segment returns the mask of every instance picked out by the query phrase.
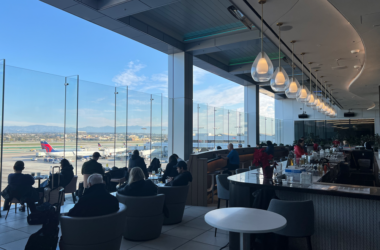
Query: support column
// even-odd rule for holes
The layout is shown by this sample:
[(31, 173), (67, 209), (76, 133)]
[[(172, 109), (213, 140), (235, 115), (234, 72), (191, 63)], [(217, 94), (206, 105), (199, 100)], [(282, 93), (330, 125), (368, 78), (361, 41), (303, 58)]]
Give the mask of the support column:
[(247, 137), (247, 144), (252, 146), (250, 147), (255, 147), (259, 142), (260, 137), (259, 124), (259, 85), (249, 85), (244, 87), (244, 108), (245, 114), (246, 112), (248, 116), (247, 129), (248, 130)]
[(188, 53), (183, 52), (169, 55), (168, 67), (169, 109), (168, 144), (168, 152), (169, 156), (174, 153), (178, 154), (179, 157), (184, 160), (188, 160), (190, 155), (193, 151), (193, 56)]

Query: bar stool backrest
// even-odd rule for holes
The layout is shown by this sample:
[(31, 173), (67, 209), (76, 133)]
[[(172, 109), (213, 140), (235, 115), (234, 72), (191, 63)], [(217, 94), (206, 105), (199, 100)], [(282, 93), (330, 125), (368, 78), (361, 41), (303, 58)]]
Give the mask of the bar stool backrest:
[(269, 205), (268, 211), (271, 211), (281, 215), (287, 220), (287, 224), (285, 228), (279, 231), (274, 232), (277, 234), (286, 236), (291, 237), (305, 237), (313, 235), (314, 231), (314, 209), (312, 200), (302, 201), (287, 201), (275, 199), (272, 199)]
[(216, 175), (217, 187), (218, 192), (217, 192), (219, 200), (220, 199), (229, 200), (229, 190), (228, 175), (224, 174)]

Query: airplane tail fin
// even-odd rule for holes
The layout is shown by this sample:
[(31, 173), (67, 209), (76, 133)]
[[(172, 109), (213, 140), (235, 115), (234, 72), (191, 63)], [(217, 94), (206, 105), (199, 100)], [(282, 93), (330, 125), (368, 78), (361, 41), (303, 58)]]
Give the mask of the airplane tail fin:
[(46, 152), (56, 152), (50, 144), (46, 141), (41, 141), (41, 148), (46, 150)]
[(102, 147), (100, 143), (98, 143), (98, 147)]

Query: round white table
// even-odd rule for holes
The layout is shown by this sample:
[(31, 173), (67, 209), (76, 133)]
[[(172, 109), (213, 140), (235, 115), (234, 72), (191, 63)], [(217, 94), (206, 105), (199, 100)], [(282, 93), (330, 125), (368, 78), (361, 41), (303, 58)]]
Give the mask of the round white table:
[(210, 225), (216, 228), (231, 232), (240, 233), (240, 249), (245, 250), (250, 248), (250, 239), (249, 234), (256, 233), (265, 233), (274, 232), (283, 229), (287, 223), (286, 219), (282, 216), (276, 213), (265, 210), (250, 208), (233, 207), (231, 208), (226, 208), (218, 209), (208, 212), (205, 216), (205, 221)]

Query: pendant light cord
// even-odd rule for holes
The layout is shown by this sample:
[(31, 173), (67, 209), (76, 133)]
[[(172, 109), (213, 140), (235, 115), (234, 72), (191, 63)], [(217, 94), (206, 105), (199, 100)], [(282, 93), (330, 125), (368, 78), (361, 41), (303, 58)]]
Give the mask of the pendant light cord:
[(312, 95), (312, 79), (311, 66), (311, 62), (310, 64), (310, 70), (309, 68), (310, 74), (310, 89)]
[(294, 43), (292, 40), (292, 78), (294, 82)]
[(281, 30), (280, 29), (281, 25), (279, 25), (279, 70), (281, 70)]
[(304, 71), (303, 73), (304, 67), (304, 54), (302, 54), (302, 89), (304, 86), (304, 81), (303, 83), (304, 79)]
[(263, 50), (263, 3), (261, 3), (262, 7), (261, 23), (261, 47), (262, 57), (264, 57)]

